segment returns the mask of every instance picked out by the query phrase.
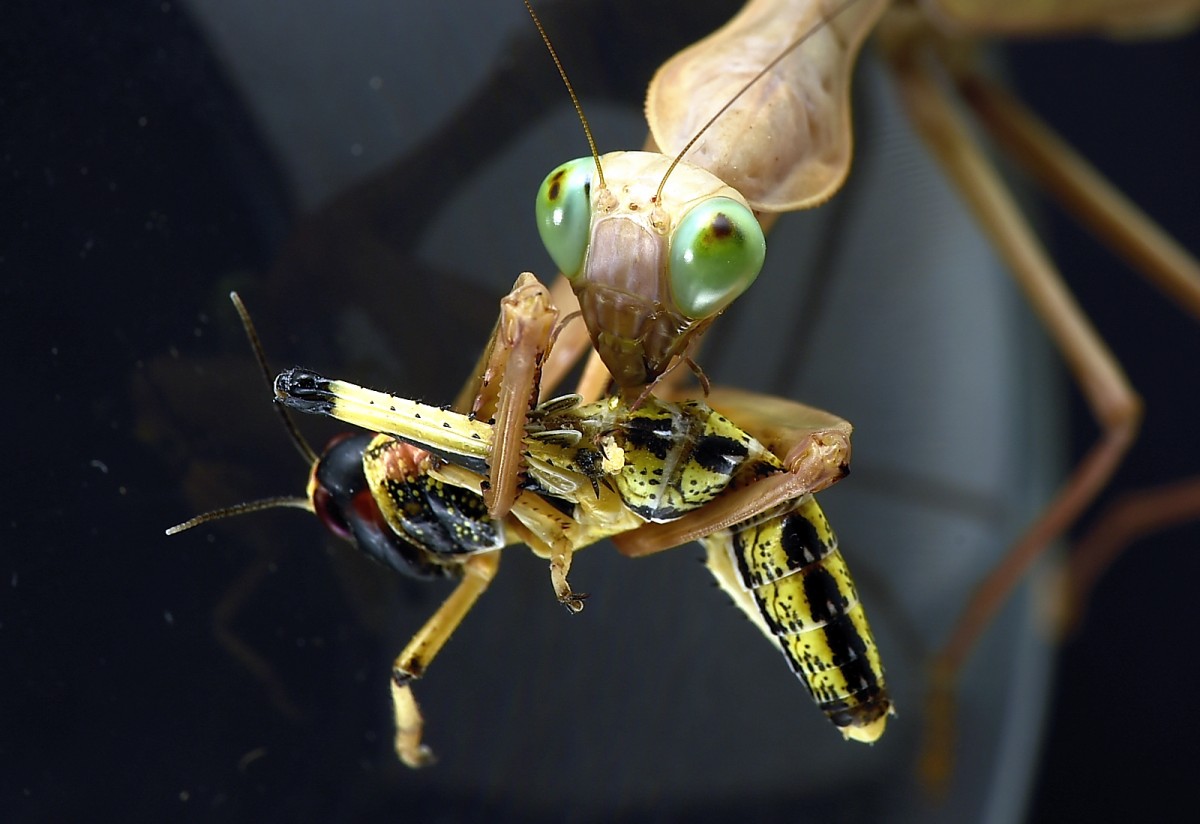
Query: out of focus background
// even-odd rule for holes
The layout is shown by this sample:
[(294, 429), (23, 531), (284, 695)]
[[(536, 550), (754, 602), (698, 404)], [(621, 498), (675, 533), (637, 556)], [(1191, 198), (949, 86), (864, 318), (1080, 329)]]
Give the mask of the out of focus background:
[[(847, 189), (826, 207), (780, 221), (760, 283), (716, 327), (702, 362), (713, 379), (797, 398), (843, 415), (856, 425), (854, 474), (822, 498), (867, 602), (901, 714), (873, 749), (842, 744), (771, 649), (711, 585), (696, 546), (633, 562), (602, 545), (578, 556), (571, 581), (593, 597), (574, 619), (554, 602), (544, 564), (517, 546), (506, 551), (501, 575), (417, 687), (440, 764), (415, 774), (393, 759), (387, 681), (391, 659), (449, 589), (393, 577), (295, 511), (239, 517), (166, 539), (162, 529), (204, 510), (269, 495), (302, 493), (307, 473), (282, 433), (226, 295), (241, 291), (276, 367), (296, 364), (434, 402), (446, 402), (469, 372), (503, 294), (521, 270), (552, 274), (532, 223), (532, 194), (553, 165), (587, 151), (564, 90), (519, 2), (181, 2), (7, 4), (0, 12), (1, 275), (9, 428), (0, 582), (0, 817), (7, 821), (96, 820), (351, 821), (395, 815), (414, 820), (660, 820), (989, 821), (1152, 818), (1185, 794), (1192, 767), (1187, 691), (1200, 669), (1190, 657), (1200, 528), (1193, 523), (1137, 543), (1100, 583), (1080, 633), (1055, 650), (1045, 636), (1046, 565), (1012, 601), (964, 672), (955, 776), (944, 800), (926, 798), (913, 778), (923, 719), (921, 667), (977, 581), (1097, 433), (1015, 290), (905, 124), (886, 74), (868, 52), (856, 78), (857, 158)], [(1200, 144), (1200, 38), (1005, 44), (995, 54), (1027, 101), (1195, 254), (1200, 248), (1194, 147)], [(1021, 189), (1067, 279), (1147, 401), (1145, 432), (1104, 499), (1198, 471), (1200, 327), (1027, 188)], [(641, 146), (641, 94), (656, 65), (730, 16), (736, 2), (538, 3), (605, 151)], [(300, 425), (318, 446), (339, 427), (307, 419)]]

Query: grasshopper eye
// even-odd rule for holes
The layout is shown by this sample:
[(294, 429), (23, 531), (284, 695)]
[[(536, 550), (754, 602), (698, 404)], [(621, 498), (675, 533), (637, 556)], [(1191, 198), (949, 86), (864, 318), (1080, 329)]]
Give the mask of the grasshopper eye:
[(550, 256), (561, 272), (571, 280), (581, 273), (590, 234), (590, 201), (591, 181), (596, 165), (592, 157), (573, 160), (560, 166), (548, 175), (539, 188), (535, 208), (539, 233)]
[(671, 240), (669, 273), (672, 296), (678, 310), (688, 317), (695, 319), (710, 317), (722, 310), (745, 291), (759, 274), (765, 258), (765, 240), (761, 227), (750, 209), (732, 198), (716, 197), (702, 203), (689, 211), (679, 223)]

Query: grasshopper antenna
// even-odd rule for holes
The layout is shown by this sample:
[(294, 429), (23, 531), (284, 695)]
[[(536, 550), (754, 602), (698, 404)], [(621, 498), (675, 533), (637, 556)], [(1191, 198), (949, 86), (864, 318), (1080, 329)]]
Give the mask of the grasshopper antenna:
[[(274, 379), (258, 335), (248, 311), (236, 291), (231, 291), (229, 296), (238, 314), (249, 342), (254, 353), (262, 375), (274, 398)], [(318, 456), (303, 436), (284, 406), (273, 403), (293, 443), (306, 463), (311, 466), (318, 462)]]
[(539, 18), (533, 8), (529, 0), (522, 0), (551, 56), (554, 63), (565, 85), (581, 123), (593, 158), (596, 166), (599, 188), (604, 190), (605, 184), (600, 159), (595, 141), (577, 96), (555, 49)]
[(307, 497), (291, 496), (277, 496), (238, 504), (204, 513), (165, 530), (165, 534), (169, 536), (188, 530), (208, 522), (269, 509), (288, 508), (302, 509), (311, 512), (315, 510)]
[(654, 203), (660, 203), (665, 184), (670, 175), (686, 154), (704, 134), (737, 100), (795, 50), (854, 4), (858, 0), (847, 0), (834, 9), (794, 41), (768, 63), (756, 74), (713, 115), (695, 134), (675, 157), (665, 172), (656, 192)]
[[(167, 529), (165, 535), (174, 535), (211, 521), (275, 508), (295, 508), (314, 512), (313, 504), (307, 496), (277, 496), (238, 504), (204, 513)], [(238, 294), (234, 291), (230, 293), (230, 298), (237, 312), (264, 379), (273, 392), (273, 377), (258, 335), (248, 311)], [(311, 468), (320, 458), (300, 432), (294, 421), (282, 405), (273, 403), (294, 446)]]

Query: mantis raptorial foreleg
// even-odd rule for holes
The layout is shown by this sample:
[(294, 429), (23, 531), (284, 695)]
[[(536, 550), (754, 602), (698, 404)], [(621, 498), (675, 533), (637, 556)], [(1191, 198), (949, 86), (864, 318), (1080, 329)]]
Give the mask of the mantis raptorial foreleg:
[[(523, 471), (522, 441), (529, 412), (540, 396), (545, 397), (561, 380), (588, 345), (584, 326), (561, 322), (554, 295), (530, 273), (523, 273), (500, 303), (500, 316), (472, 380), (468, 381), (454, 407), (469, 410), (474, 417), (496, 421), (490, 443), (488, 480), (479, 489), (493, 518), (505, 518), (513, 508), (518, 495), (516, 487)], [(573, 612), (581, 611), (585, 595), (572, 591), (567, 580), (574, 545), (557, 534), (535, 531), (524, 536), (527, 543), (551, 562), (551, 578), (556, 597)], [(608, 374), (592, 371), (581, 380), (580, 392), (597, 398), (608, 385)], [(556, 293), (573, 310), (578, 306), (565, 279), (558, 279)], [(519, 512), (516, 522), (524, 523)]]
[[(453, 464), (428, 470), (438, 480), (483, 496), (492, 517), (506, 519), (508, 531), (551, 562), (551, 581), (558, 599), (573, 612), (581, 611), (586, 594), (574, 593), (566, 579), (575, 545), (571, 536), (576, 524), (532, 493), (518, 493), (515, 486), (521, 472), (525, 417), (540, 391), (558, 383), (563, 366), (556, 364), (551, 374), (543, 380), (543, 365), (554, 341), (558, 312), (548, 290), (530, 273), (523, 273), (501, 302), (498, 322), (474, 372), (460, 393), (455, 407), (497, 421), (490, 433), (490, 447), (478, 455), (490, 459), (489, 481)], [(393, 664), (391, 687), (395, 730), (394, 747), (399, 759), (409, 767), (418, 768), (433, 764), (434, 754), (423, 742), (424, 721), (411, 684), (420, 677), (495, 577), (500, 557), (499, 551), (471, 557), (463, 564), (463, 577), (454, 591), (405, 646)], [(606, 505), (618, 514), (624, 512), (610, 500)], [(581, 546), (593, 539), (575, 536)], [(563, 298), (571, 301), (569, 288)]]
[(520, 444), (528, 411), (536, 402), (541, 382), (542, 364), (550, 348), (558, 314), (548, 290), (530, 273), (523, 273), (500, 303), (500, 312), (495, 329), (484, 354), (478, 381), (470, 382), (476, 386), (470, 408), (475, 417), (495, 418), (496, 436), (493, 442), (488, 486), (482, 492), (491, 518), (502, 518), (511, 509), (521, 468)]

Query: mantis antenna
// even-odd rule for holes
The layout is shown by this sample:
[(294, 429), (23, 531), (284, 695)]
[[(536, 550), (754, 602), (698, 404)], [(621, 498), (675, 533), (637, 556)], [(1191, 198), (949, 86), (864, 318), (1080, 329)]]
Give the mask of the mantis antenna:
[(582, 107), (558, 55), (541, 22), (529, 0), (522, 0), (549, 52), (556, 67), (565, 85), (581, 123), (593, 158), (596, 166), (599, 188), (604, 190), (605, 186), (603, 173), (597, 148), (587, 120), (583, 112)]

